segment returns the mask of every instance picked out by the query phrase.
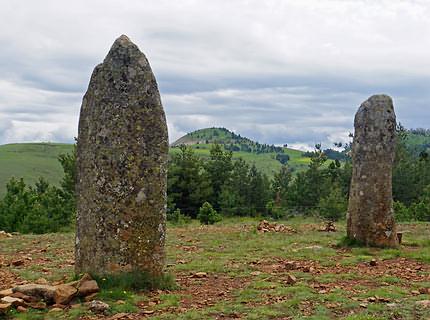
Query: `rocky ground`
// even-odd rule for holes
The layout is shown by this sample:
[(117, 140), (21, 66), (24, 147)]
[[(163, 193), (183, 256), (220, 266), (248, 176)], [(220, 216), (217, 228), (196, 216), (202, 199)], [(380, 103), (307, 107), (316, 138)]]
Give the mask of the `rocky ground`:
[[(327, 228), (316, 221), (308, 220), (291, 220), (276, 224), (249, 219), (239, 220), (227, 220), (215, 226), (200, 226), (196, 223), (184, 226), (171, 226), (168, 230), (168, 263), (167, 270), (175, 275), (177, 288), (147, 292), (134, 292), (111, 289), (96, 290), (97, 283), (91, 282), (91, 289), (84, 294), (80, 290), (83, 282), (93, 281), (85, 276), (83, 280), (73, 282), (73, 234), (31, 235), (1, 236), (0, 241), (0, 290), (16, 288), (6, 296), (24, 301), (1, 303), (11, 305), (2, 317), (24, 319), (283, 319), (430, 319), (430, 224), (407, 224), (400, 226), (404, 231), (402, 248), (396, 249), (377, 249), (345, 247), (341, 245), (345, 230), (342, 224)], [(50, 287), (48, 296), (32, 295), (20, 289), (30, 284)], [(33, 301), (26, 301), (34, 296)]]

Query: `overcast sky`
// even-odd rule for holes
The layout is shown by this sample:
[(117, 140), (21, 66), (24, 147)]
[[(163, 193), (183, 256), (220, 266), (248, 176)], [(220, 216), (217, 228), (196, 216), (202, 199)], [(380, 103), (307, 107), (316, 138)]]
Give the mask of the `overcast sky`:
[(321, 142), (327, 147), (336, 141), (345, 140), (352, 129), (353, 118), (358, 106), (372, 94), (385, 93), (393, 97), (398, 120), (408, 127), (430, 127), (430, 1), (426, 0), (233, 0), (117, 0), (76, 0), (72, 1), (54, 0), (0, 0), (0, 143), (32, 141), (72, 142), (76, 135), (80, 105), (94, 67), (103, 60), (114, 40), (122, 34), (128, 35), (147, 56), (158, 81), (167, 117), (171, 142), (188, 132), (205, 127), (222, 126), (261, 142), (306, 147)]

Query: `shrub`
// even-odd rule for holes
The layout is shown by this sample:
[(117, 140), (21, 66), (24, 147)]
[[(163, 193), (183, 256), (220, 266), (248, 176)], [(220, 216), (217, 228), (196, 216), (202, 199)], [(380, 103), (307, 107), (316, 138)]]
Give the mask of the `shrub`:
[(205, 225), (213, 224), (222, 220), (222, 219), (221, 215), (217, 213), (217, 211), (213, 208), (211, 204), (207, 202), (205, 202), (199, 210), (198, 216), (197, 217), (202, 224), (207, 224)]
[(411, 221), (415, 219), (414, 215), (414, 211), (410, 208), (407, 207), (402, 203), (398, 201), (395, 201), (393, 206), (394, 208), (394, 212), (396, 221), (402, 222), (407, 221)]
[(281, 207), (282, 206), (277, 206), (273, 200), (272, 200), (267, 203), (266, 208), (267, 215), (276, 220), (278, 220), (286, 217), (286, 209)]
[(320, 199), (319, 206), (319, 212), (322, 217), (330, 221), (336, 221), (344, 217), (346, 213), (347, 209), (347, 201), (340, 188), (340, 187), (335, 186), (327, 196)]
[(181, 225), (189, 223), (191, 220), (191, 218), (182, 214), (180, 209), (178, 208), (173, 211), (168, 212), (167, 215), (167, 220), (174, 224), (179, 225)]

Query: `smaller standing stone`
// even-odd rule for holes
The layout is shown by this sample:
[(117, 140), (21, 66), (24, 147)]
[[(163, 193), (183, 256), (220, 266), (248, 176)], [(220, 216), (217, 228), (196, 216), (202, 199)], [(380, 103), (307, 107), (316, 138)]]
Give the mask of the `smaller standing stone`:
[(392, 99), (386, 95), (374, 95), (362, 104), (356, 114), (354, 123), (355, 131), (352, 149), (352, 158), (353, 168), (348, 211), (347, 220), (347, 232), (348, 238), (359, 241), (365, 245), (381, 247), (396, 247), (398, 243), (396, 227), (394, 219), (392, 191), (392, 169), (395, 155), (396, 135), (396, 119)]

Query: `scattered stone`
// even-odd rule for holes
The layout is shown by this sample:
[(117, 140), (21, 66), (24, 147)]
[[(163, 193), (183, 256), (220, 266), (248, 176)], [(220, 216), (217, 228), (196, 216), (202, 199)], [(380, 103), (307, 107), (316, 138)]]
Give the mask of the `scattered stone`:
[(423, 300), (419, 301), (416, 301), (416, 305), (423, 308), (430, 308), (430, 300)]
[(81, 283), (78, 288), (79, 294), (79, 296), (86, 296), (91, 295), (95, 293), (99, 292), (99, 287), (96, 281), (94, 280), (89, 280)]
[(29, 296), (24, 294), (20, 292), (15, 292), (10, 295), (9, 296), (22, 299), (23, 300), (26, 302), (36, 302), (40, 300), (40, 298)]
[(54, 296), (54, 300), (56, 304), (66, 305), (70, 303), (77, 293), (78, 290), (75, 287), (64, 284), (65, 285), (60, 285), (56, 287)]
[(208, 276), (209, 275), (205, 272), (197, 272), (193, 274), (192, 277), (195, 278), (204, 278)]
[(49, 313), (62, 312), (63, 312), (63, 309), (61, 308), (55, 307), (51, 309), (50, 308)]
[(25, 261), (22, 259), (18, 259), (11, 262), (12, 266), (19, 267), (17, 266), (21, 266), (23, 265)]
[(287, 261), (285, 264), (285, 269), (288, 270), (295, 270), (297, 268), (296, 263), (291, 261)]
[(90, 302), (88, 306), (90, 311), (91, 311), (94, 313), (105, 313), (110, 307), (109, 305), (101, 301), (97, 300), (94, 300)]
[(75, 272), (80, 273), (87, 272), (100, 275), (137, 270), (156, 275), (162, 274), (165, 263), (165, 231), (168, 145), (168, 137), (166, 121), (156, 80), (146, 57), (127, 36), (123, 35), (115, 41), (103, 62), (94, 68), (88, 89), (83, 99), (80, 115), (77, 148), (77, 219)]
[(261, 272), (259, 271), (254, 271), (250, 273), (252, 276), (256, 276), (261, 275)]
[(310, 273), (311, 273), (315, 271), (315, 268), (311, 266), (307, 266), (303, 267), (303, 272)]
[(18, 286), (12, 289), (14, 293), (19, 292), (25, 294), (25, 295), (43, 299), (47, 302), (50, 302), (54, 300), (54, 297), (56, 289), (54, 286), (45, 285), (33, 284), (28, 284), (24, 285)]
[(22, 306), (19, 306), (15, 309), (20, 313), (26, 313), (28, 311), (26, 307)]
[(326, 222), (322, 227), (320, 227), (318, 231), (323, 232), (335, 232), (337, 231), (334, 222), (330, 221)]
[(0, 232), (0, 239), (7, 238), (11, 238), (12, 236), (13, 235), (2, 230)]
[(120, 305), (122, 305), (126, 303), (124, 300), (117, 300), (115, 303), (115, 304)]
[(117, 314), (116, 314), (109, 318), (108, 320), (116, 320), (121, 319), (129, 316), (128, 315), (127, 313), (119, 313)]
[(46, 309), (47, 306), (45, 302), (35, 302), (31, 303), (28, 303), (27, 306), (31, 308), (41, 310)]
[(295, 233), (298, 232), (294, 229), (288, 226), (281, 224), (275, 223), (271, 223), (266, 220), (262, 220), (259, 224), (258, 223), (257, 230), (262, 233), (268, 232), (272, 232), (291, 233)]
[(0, 303), (0, 314), (4, 314), (8, 312), (11, 309), (12, 305), (11, 303)]
[(0, 299), (1, 303), (5, 303), (5, 304), (9, 303), (13, 306), (16, 307), (21, 305), (22, 306), (26, 306), (26, 304), (23, 299), (17, 298), (7, 296)]
[(48, 281), (44, 278), (40, 278), (36, 280), (35, 283), (37, 284), (48, 285)]
[(429, 294), (430, 296), (430, 288), (420, 288), (419, 291), (420, 294)]
[(0, 298), (7, 296), (11, 296), (13, 293), (12, 289), (6, 289), (1, 291), (0, 292)]
[(95, 300), (95, 299), (98, 295), (98, 293), (94, 293), (89, 295), (85, 297), (84, 296), (84, 301), (87, 302), (91, 302), (89, 301)]
[(297, 278), (293, 275), (292, 274), (288, 274), (286, 279), (286, 283), (292, 285), (293, 285), (297, 282)]
[(356, 114), (354, 123), (355, 131), (352, 149), (352, 156), (353, 168), (347, 219), (347, 232), (348, 238), (355, 240), (365, 245), (381, 247), (398, 247), (397, 231), (394, 217), (392, 191), (392, 169), (395, 155), (396, 137), (396, 119), (392, 99), (386, 95), (374, 95), (362, 104)]
[(369, 261), (370, 266), (377, 266), (377, 264), (378, 264), (376, 259), (371, 259), (370, 263)]
[(413, 295), (420, 295), (420, 291), (416, 290), (412, 290), (411, 293)]

